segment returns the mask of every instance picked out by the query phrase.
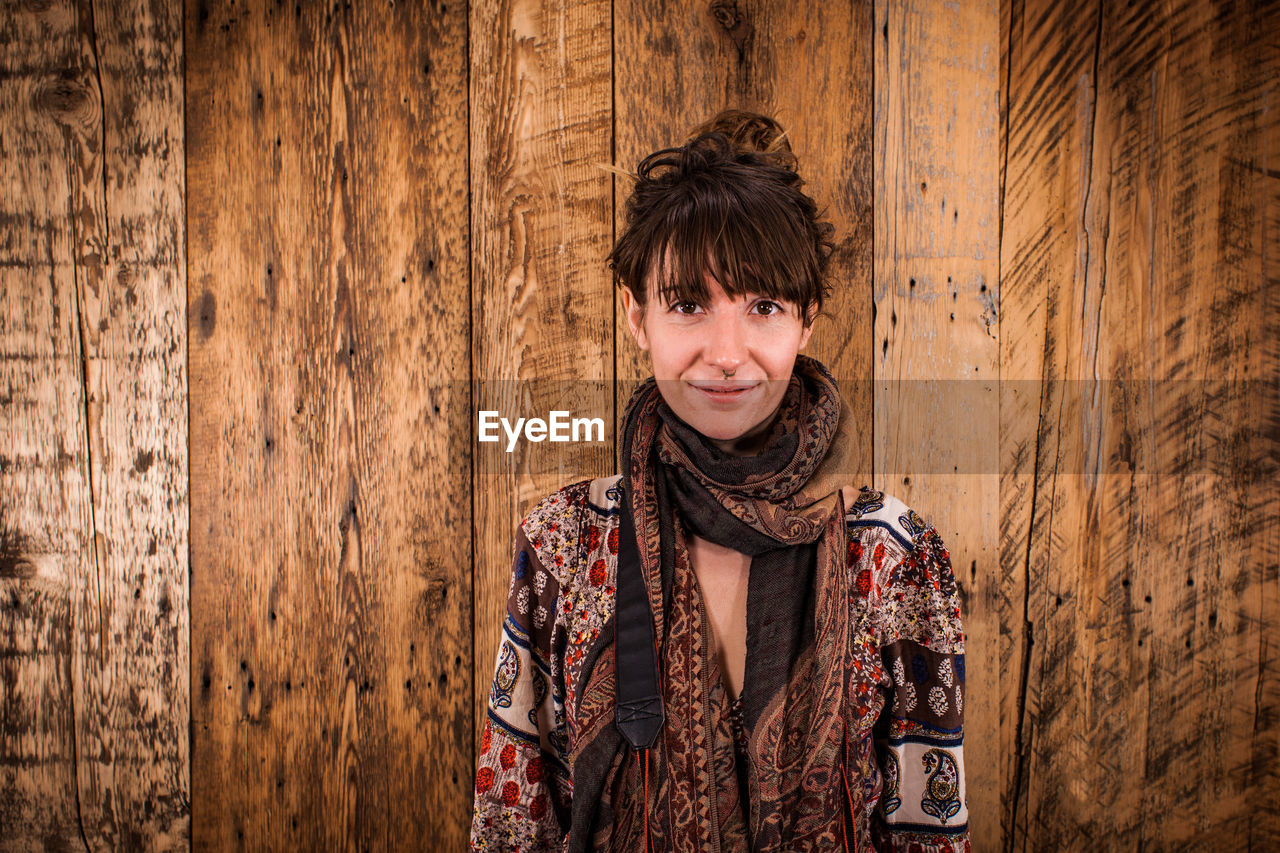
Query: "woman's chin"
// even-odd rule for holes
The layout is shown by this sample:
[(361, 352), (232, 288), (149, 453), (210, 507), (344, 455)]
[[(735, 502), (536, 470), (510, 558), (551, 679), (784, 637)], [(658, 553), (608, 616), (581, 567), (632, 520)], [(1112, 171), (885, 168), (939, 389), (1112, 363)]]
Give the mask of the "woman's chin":
[(745, 433), (745, 431), (712, 430), (698, 429), (699, 433), (709, 440), (721, 442), (732, 442), (741, 438)]

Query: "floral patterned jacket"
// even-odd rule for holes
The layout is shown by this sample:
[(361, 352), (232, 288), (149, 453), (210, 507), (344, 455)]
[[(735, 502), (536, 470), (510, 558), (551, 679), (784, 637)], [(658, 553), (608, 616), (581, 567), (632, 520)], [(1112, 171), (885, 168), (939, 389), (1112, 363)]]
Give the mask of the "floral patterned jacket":
[[(613, 613), (618, 546), (618, 476), (576, 482), (545, 497), (530, 510), (517, 529), (509, 595), (478, 756), (471, 841), (472, 850), (539, 851), (564, 849), (572, 791), (570, 748), (576, 735), (574, 714), (584, 655)], [(898, 498), (864, 486), (847, 512), (848, 564), (858, 593), (851, 605), (855, 624), (866, 626), (858, 643), (869, 651), (857, 694), (865, 696), (858, 738), (876, 757), (874, 778), (864, 779), (875, 849), (893, 851), (968, 851), (969, 845), (962, 740), (965, 670), (958, 592), (948, 553), (936, 529)]]

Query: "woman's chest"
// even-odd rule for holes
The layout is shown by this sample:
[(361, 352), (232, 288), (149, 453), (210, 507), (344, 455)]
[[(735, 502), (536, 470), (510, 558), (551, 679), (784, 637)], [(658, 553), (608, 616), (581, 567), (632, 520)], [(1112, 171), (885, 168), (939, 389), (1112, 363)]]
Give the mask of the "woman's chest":
[(740, 695), (745, 671), (748, 587), (751, 557), (697, 537), (691, 537), (688, 546), (691, 567), (697, 580), (700, 601), (708, 623), (708, 651), (716, 657), (723, 678), (732, 698)]
[[(589, 654), (604, 634), (613, 637), (609, 626), (615, 611), (620, 537), (616, 490), (610, 490), (616, 479), (593, 482), (580, 525), (565, 525), (544, 543), (544, 560), (557, 579), (554, 597), (532, 615), (536, 627), (555, 621), (549, 668), (557, 688), (552, 690), (558, 705), (572, 717), (579, 701), (578, 691), (595, 658)], [(686, 534), (684, 550), (697, 581), (701, 611), (705, 615), (707, 640), (702, 653), (713, 656), (733, 697), (740, 695), (746, 669), (748, 622), (748, 582), (751, 572), (751, 557)], [(850, 640), (868, 651), (867, 667), (857, 673), (874, 681), (879, 673), (865, 630), (856, 630)], [(866, 609), (872, 602), (863, 595), (850, 595), (850, 619), (861, 629), (869, 627)], [(857, 534), (850, 528), (851, 540)]]

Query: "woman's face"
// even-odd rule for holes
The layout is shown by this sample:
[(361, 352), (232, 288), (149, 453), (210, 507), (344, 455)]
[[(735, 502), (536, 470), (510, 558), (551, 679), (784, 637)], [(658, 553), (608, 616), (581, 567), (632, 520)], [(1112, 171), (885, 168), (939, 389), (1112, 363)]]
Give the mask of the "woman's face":
[(797, 353), (805, 347), (813, 327), (804, 323), (796, 305), (751, 293), (732, 300), (710, 275), (705, 279), (712, 298), (705, 306), (689, 302), (660, 303), (659, 288), (650, 283), (647, 304), (642, 306), (626, 286), (621, 293), (630, 329), (640, 348), (650, 353), (656, 383), (663, 398), (675, 414), (726, 452), (744, 456), (759, 452), (787, 388)]

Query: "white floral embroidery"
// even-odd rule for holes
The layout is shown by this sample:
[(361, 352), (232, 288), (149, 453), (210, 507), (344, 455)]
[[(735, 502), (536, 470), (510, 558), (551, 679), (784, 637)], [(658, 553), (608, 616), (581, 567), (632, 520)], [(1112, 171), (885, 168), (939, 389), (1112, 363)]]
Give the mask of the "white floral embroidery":
[(938, 679), (945, 687), (951, 687), (953, 683), (953, 668), (950, 659), (944, 659), (939, 666), (937, 671)]
[(534, 584), (536, 592), (539, 596), (543, 594), (547, 580), (547, 575), (542, 570), (538, 570), (535, 574), (534, 580)]
[(893, 675), (894, 683), (901, 688), (905, 683), (904, 671), (901, 659), (896, 659), (893, 664)]
[(529, 605), (529, 592), (527, 587), (522, 587), (519, 592), (517, 598), (517, 608), (519, 613), (523, 615), (528, 613)]
[(909, 712), (915, 709), (917, 703), (913, 684), (907, 683), (903, 692), (905, 696), (905, 711)]
[(941, 687), (935, 686), (929, 691), (929, 705), (934, 714), (940, 717), (944, 715), (948, 708), (949, 704), (947, 695)]
[(961, 687), (958, 683), (955, 687), (955, 701), (957, 712), (963, 712), (963, 700)]
[(540, 629), (544, 627), (548, 614), (547, 609), (541, 605), (534, 611), (533, 620), (535, 628)]

